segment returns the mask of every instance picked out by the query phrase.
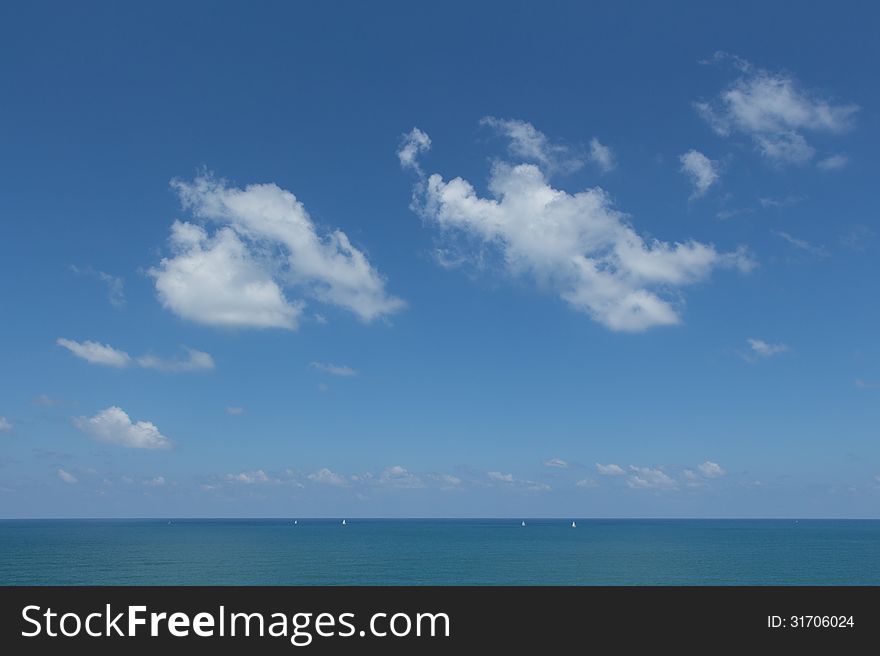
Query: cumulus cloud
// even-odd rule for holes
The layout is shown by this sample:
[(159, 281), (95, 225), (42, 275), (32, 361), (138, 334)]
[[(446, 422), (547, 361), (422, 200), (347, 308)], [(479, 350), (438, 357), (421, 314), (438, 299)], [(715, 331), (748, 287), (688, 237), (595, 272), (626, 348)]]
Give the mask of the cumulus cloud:
[(770, 343), (760, 339), (750, 338), (746, 340), (752, 352), (758, 356), (766, 358), (781, 354), (786, 352), (790, 349), (785, 343)]
[(137, 363), (144, 368), (153, 369), (170, 372), (185, 372), (211, 370), (215, 368), (214, 360), (210, 354), (190, 348), (184, 347), (187, 353), (186, 359), (166, 359), (160, 358), (150, 355), (146, 355), (138, 358)]
[(718, 464), (711, 461), (705, 461), (697, 466), (697, 468), (702, 475), (707, 478), (716, 478), (724, 476), (727, 472)]
[(616, 162), (613, 152), (610, 147), (602, 144), (595, 136), (590, 142), (590, 152), (589, 159), (600, 168), (602, 172), (608, 172), (615, 168)]
[(692, 199), (703, 196), (710, 187), (719, 180), (718, 166), (717, 162), (713, 161), (697, 150), (691, 149), (680, 156), (681, 167), (681, 171), (686, 174), (689, 178), (693, 187)]
[(332, 375), (342, 377), (352, 377), (357, 375), (357, 371), (350, 367), (343, 365), (337, 365), (329, 363), (313, 362), (309, 366), (319, 371)]
[(175, 180), (171, 183), (185, 208), (196, 218), (219, 226), (211, 235), (203, 225), (177, 221), (172, 226), (170, 241), (171, 255), (150, 271), (160, 300), (165, 307), (188, 320), (215, 326), (295, 329), (305, 308), (305, 300), (288, 300), (287, 291), (348, 310), (366, 322), (387, 316), (401, 309), (405, 302), (386, 292), (384, 279), (342, 231), (335, 229), (321, 236), (305, 208), (294, 194), (273, 184), (255, 184), (237, 189), (209, 175), (201, 175), (191, 182)]
[(387, 486), (405, 488), (415, 488), (424, 487), (419, 477), (413, 474), (401, 466), (394, 466), (388, 468), (383, 471), (378, 480), (379, 484)]
[(823, 159), (817, 162), (817, 167), (823, 170), (829, 171), (843, 169), (848, 163), (848, 157), (844, 155), (838, 154)]
[(0, 416), (0, 432), (10, 432), (13, 428), (13, 424), (3, 416)]
[[(498, 133), (508, 139), (508, 151), (513, 156), (524, 160), (538, 163), (545, 171), (558, 171), (570, 172), (583, 167), (583, 160), (573, 154), (570, 148), (563, 144), (551, 143), (545, 134), (535, 128), (530, 122), (514, 119), (501, 119), (491, 116), (487, 116), (480, 120), (481, 125), (490, 127)], [(600, 150), (607, 149), (596, 141)]]
[(308, 475), (308, 479), (317, 483), (341, 487), (349, 485), (345, 478), (345, 477), (326, 468), (323, 468)]
[(187, 354), (186, 359), (165, 359), (150, 355), (133, 358), (126, 352), (112, 347), (107, 344), (102, 344), (92, 341), (79, 342), (63, 338), (59, 338), (55, 343), (67, 349), (75, 355), (93, 364), (122, 368), (134, 364), (143, 368), (171, 372), (188, 372), (214, 369), (215, 365), (213, 358), (210, 354), (187, 347), (183, 347)]
[(61, 468), (59, 468), (56, 473), (59, 478), (64, 482), (68, 484), (74, 484), (78, 483), (78, 479), (72, 474)]
[(569, 467), (569, 463), (563, 459), (554, 457), (548, 460), (543, 463), (545, 467), (560, 468), (565, 468)]
[(152, 487), (160, 487), (165, 485), (166, 481), (164, 477), (160, 475), (151, 479), (148, 479), (143, 482), (144, 485)]
[(596, 468), (599, 474), (609, 476), (621, 476), (625, 474), (625, 470), (618, 465), (613, 463), (605, 465), (596, 462)]
[(270, 482), (270, 477), (261, 469), (259, 470), (241, 472), (237, 474), (227, 474), (224, 478), (228, 481), (250, 485)]
[(158, 428), (151, 422), (145, 421), (132, 422), (128, 414), (117, 406), (112, 406), (103, 410), (92, 417), (79, 417), (74, 419), (74, 423), (78, 428), (98, 441), (114, 444), (130, 448), (151, 449), (167, 449), (172, 447), (171, 441), (159, 432)]
[(461, 478), (448, 474), (430, 474), (428, 478), (440, 484), (442, 489), (451, 489), (460, 487), (463, 482)]
[(79, 342), (60, 337), (56, 342), (58, 345), (64, 347), (76, 356), (93, 364), (121, 368), (128, 366), (131, 362), (131, 358), (126, 352), (118, 350), (106, 344), (102, 344), (92, 341)]
[(736, 66), (740, 75), (712, 101), (695, 103), (695, 108), (718, 135), (726, 136), (739, 132), (750, 137), (761, 154), (775, 163), (803, 163), (814, 157), (815, 149), (807, 142), (804, 132), (840, 133), (850, 128), (858, 106), (854, 104), (838, 104), (814, 91), (803, 89), (788, 73), (764, 71), (740, 59)]
[(729, 252), (720, 252), (712, 245), (691, 240), (673, 243), (640, 237), (624, 213), (618, 211), (605, 191), (597, 187), (573, 194), (551, 187), (541, 169), (533, 164), (498, 162), (491, 169), (489, 184), (490, 197), (480, 197), (472, 185), (461, 177), (447, 181), (435, 173), (420, 182), (418, 211), (442, 230), (442, 236), (452, 242), (457, 235), (465, 238), (466, 258), (479, 263), (487, 252), (499, 253), (504, 271), (513, 276), (528, 277), (557, 294), (571, 306), (612, 330), (633, 331), (680, 323), (678, 288), (705, 280), (717, 268), (733, 268), (748, 272), (755, 264), (744, 248)]
[(660, 490), (669, 489), (673, 489), (677, 487), (677, 483), (661, 469), (635, 466), (631, 465), (629, 468), (631, 473), (627, 477), (627, 484), (631, 487), (637, 489), (655, 489)]

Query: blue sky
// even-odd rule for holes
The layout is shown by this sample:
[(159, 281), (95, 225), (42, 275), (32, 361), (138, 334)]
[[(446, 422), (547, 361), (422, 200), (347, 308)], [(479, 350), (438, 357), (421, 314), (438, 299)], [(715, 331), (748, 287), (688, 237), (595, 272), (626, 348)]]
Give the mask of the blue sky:
[(878, 295), (880, 232), (875, 199), (878, 123), (876, 8), (866, 3), (788, 6), (631, 3), (464, 3), (349, 3), (189, 3), (4, 5), (0, 12), (0, 322), (0, 517), (156, 516), (876, 516), (880, 496)]

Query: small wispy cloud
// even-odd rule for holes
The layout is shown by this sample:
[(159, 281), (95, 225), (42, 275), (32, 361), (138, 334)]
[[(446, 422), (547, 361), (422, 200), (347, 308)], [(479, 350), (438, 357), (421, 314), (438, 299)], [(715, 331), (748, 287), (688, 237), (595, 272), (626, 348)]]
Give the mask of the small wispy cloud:
[(245, 408), (238, 406), (230, 406), (226, 408), (226, 413), (230, 415), (237, 416), (245, 414)]
[(595, 136), (590, 142), (590, 152), (589, 157), (590, 161), (597, 165), (602, 172), (608, 172), (612, 170), (616, 167), (616, 160), (610, 147), (602, 144)]
[(505, 474), (498, 471), (489, 471), (486, 476), (493, 482), (507, 485), (513, 487), (517, 487), (533, 491), (548, 491), (552, 488), (549, 485), (539, 482), (523, 479), (518, 479), (509, 473)]
[(580, 488), (594, 488), (599, 487), (599, 483), (593, 479), (586, 478), (577, 481), (575, 485)]
[(78, 483), (78, 478), (66, 470), (59, 468), (56, 472), (57, 476), (64, 482), (68, 484), (74, 484)]
[(680, 156), (681, 171), (687, 175), (693, 187), (691, 199), (700, 198), (720, 179), (718, 163), (696, 150), (692, 149)]
[(356, 376), (358, 372), (354, 369), (348, 366), (329, 363), (313, 362), (309, 365), (316, 370), (335, 376), (344, 377), (351, 377)]
[(125, 352), (114, 348), (109, 345), (88, 340), (84, 342), (80, 342), (63, 338), (56, 339), (56, 344), (65, 348), (76, 356), (92, 364), (120, 368), (127, 367), (131, 362), (131, 357)]
[(746, 340), (752, 353), (763, 358), (771, 357), (782, 354), (789, 351), (789, 346), (783, 343), (771, 343), (760, 339), (750, 338)]
[(13, 428), (13, 424), (3, 416), (0, 416), (0, 432), (11, 432)]
[(93, 268), (92, 266), (80, 267), (71, 264), (70, 269), (76, 274), (90, 276), (96, 278), (106, 285), (107, 291), (107, 296), (108, 300), (113, 307), (120, 308), (124, 307), (126, 303), (124, 284), (124, 279)]
[(775, 235), (781, 238), (797, 249), (819, 258), (826, 258), (830, 256), (829, 252), (822, 246), (815, 246), (803, 239), (797, 238), (784, 231), (770, 231)]
[(557, 468), (569, 468), (569, 463), (563, 459), (554, 457), (547, 460), (542, 464), (546, 467)]
[(862, 389), (880, 389), (880, 383), (867, 382), (861, 379), (856, 379), (854, 382), (855, 387)]
[(187, 355), (185, 359), (174, 358), (170, 359), (161, 358), (151, 355), (145, 355), (133, 359), (127, 352), (115, 348), (110, 345), (88, 340), (83, 342), (63, 338), (59, 338), (55, 343), (65, 348), (77, 357), (93, 364), (118, 368), (123, 368), (133, 365), (143, 368), (167, 372), (184, 372), (207, 371), (215, 368), (214, 360), (210, 354), (184, 346)]
[(839, 170), (843, 168), (847, 165), (849, 160), (847, 156), (841, 154), (837, 154), (821, 160), (816, 164), (818, 168), (827, 171)]
[(212, 356), (208, 353), (187, 347), (183, 347), (187, 354), (186, 359), (168, 359), (147, 355), (137, 358), (137, 364), (144, 368), (167, 372), (183, 372), (206, 371), (212, 370), (216, 367)]

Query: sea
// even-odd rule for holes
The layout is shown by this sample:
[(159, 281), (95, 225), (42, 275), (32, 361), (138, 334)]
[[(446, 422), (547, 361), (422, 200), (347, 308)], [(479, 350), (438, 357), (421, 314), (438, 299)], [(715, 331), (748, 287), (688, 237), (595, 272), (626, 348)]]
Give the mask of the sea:
[(628, 585), (880, 585), (880, 520), (779, 520), (509, 519), (348, 519), (266, 519), (0, 520), (0, 585)]

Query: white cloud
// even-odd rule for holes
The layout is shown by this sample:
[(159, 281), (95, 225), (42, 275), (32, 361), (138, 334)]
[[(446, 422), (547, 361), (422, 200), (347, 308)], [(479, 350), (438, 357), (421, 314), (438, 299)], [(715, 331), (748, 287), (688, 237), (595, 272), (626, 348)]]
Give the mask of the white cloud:
[(760, 339), (750, 338), (746, 340), (751, 350), (760, 357), (770, 357), (787, 352), (789, 348), (786, 344), (782, 343), (773, 344)]
[(750, 136), (758, 149), (765, 157), (777, 163), (804, 163), (813, 157), (815, 149), (809, 145), (803, 133), (807, 131), (833, 133), (843, 132), (851, 126), (853, 117), (859, 108), (853, 104), (837, 104), (815, 92), (802, 89), (791, 76), (785, 73), (775, 73), (757, 68), (747, 63), (737, 66), (741, 75), (712, 102), (700, 102), (695, 104), (697, 111), (719, 135), (725, 136), (738, 132)]
[(692, 149), (681, 155), (679, 159), (681, 163), (681, 171), (689, 177), (694, 189), (691, 198), (693, 199), (703, 196), (710, 187), (719, 179), (718, 166), (717, 162), (713, 161), (697, 150)]
[(817, 162), (817, 167), (823, 170), (829, 171), (843, 169), (848, 163), (848, 157), (844, 155), (838, 154), (823, 159)]
[(401, 137), (401, 144), (397, 153), (401, 166), (406, 169), (408, 168), (416, 171), (421, 177), (422, 171), (417, 160), (419, 153), (428, 151), (431, 146), (431, 141), (427, 134), (415, 127), (411, 131)]
[(78, 428), (98, 441), (115, 444), (131, 448), (154, 449), (169, 449), (172, 445), (170, 440), (159, 432), (158, 428), (151, 422), (144, 421), (132, 422), (127, 413), (117, 406), (113, 406), (105, 409), (90, 418), (80, 417), (74, 419), (74, 423)]
[(707, 478), (716, 478), (724, 476), (726, 472), (721, 466), (714, 462), (710, 461), (705, 461), (697, 466), (697, 468), (702, 475)]
[(308, 475), (308, 479), (314, 482), (324, 484), (340, 487), (349, 485), (345, 478), (345, 477), (326, 468), (323, 468)]
[(215, 222), (221, 226), (210, 236), (204, 227), (175, 221), (170, 240), (173, 257), (164, 259), (151, 272), (162, 304), (184, 318), (205, 324), (222, 326), (295, 328), (305, 305), (301, 300), (289, 301), (285, 295), (285, 288), (324, 303), (348, 309), (366, 323), (401, 310), (405, 302), (386, 293), (384, 280), (368, 261), (364, 253), (353, 246), (344, 232), (334, 229), (321, 237), (304, 206), (292, 193), (272, 184), (252, 184), (240, 190), (208, 175), (201, 175), (191, 183), (178, 180), (171, 182), (184, 206), (198, 219)]
[(599, 483), (593, 479), (587, 478), (586, 479), (582, 479), (576, 482), (576, 486), (580, 488), (594, 488), (599, 486)]
[(548, 485), (540, 482), (516, 478), (511, 474), (506, 474), (496, 471), (487, 472), (487, 477), (494, 482), (506, 484), (511, 486), (518, 487), (533, 491), (548, 491), (552, 488)]
[(447, 474), (432, 474), (427, 477), (440, 484), (442, 489), (449, 489), (456, 488), (462, 485), (462, 479), (453, 475)]
[(241, 483), (249, 485), (271, 482), (269, 477), (262, 469), (258, 470), (243, 472), (236, 474), (226, 474), (226, 481)]
[(13, 424), (3, 416), (0, 416), (0, 432), (10, 432), (13, 428)]
[(215, 364), (211, 355), (188, 347), (184, 347), (188, 354), (186, 359), (164, 359), (149, 355), (142, 356), (134, 359), (126, 352), (112, 347), (107, 344), (102, 344), (92, 341), (78, 342), (60, 337), (55, 343), (71, 351), (75, 355), (93, 364), (123, 368), (133, 363), (143, 368), (159, 370), (169, 372), (187, 372), (213, 369)]
[(419, 477), (413, 474), (401, 466), (394, 466), (388, 468), (383, 471), (378, 480), (379, 484), (388, 486), (406, 488), (418, 488), (423, 486)]
[(618, 465), (613, 463), (605, 465), (596, 462), (596, 468), (599, 474), (609, 476), (620, 476), (625, 474), (625, 470)]
[(173, 257), (162, 259), (158, 267), (148, 271), (155, 281), (157, 293), (163, 305), (183, 318), (199, 323), (225, 327), (296, 328), (304, 304), (297, 302), (289, 302), (267, 268), (231, 228), (222, 228), (210, 237), (202, 227), (189, 223), (176, 222), (172, 225), (170, 241)]
[(342, 377), (352, 377), (357, 375), (357, 371), (350, 367), (342, 365), (337, 365), (329, 363), (313, 362), (309, 365), (318, 370), (331, 375)]
[(602, 144), (595, 136), (590, 142), (590, 160), (594, 163), (604, 172), (608, 172), (615, 168), (616, 164), (615, 158), (613, 152), (610, 147)]
[(137, 359), (137, 363), (143, 368), (154, 369), (169, 372), (185, 372), (211, 370), (215, 368), (214, 360), (210, 354), (187, 347), (183, 347), (187, 352), (187, 358), (183, 360), (177, 359), (164, 359), (149, 355), (142, 356)]
[(227, 414), (235, 416), (241, 415), (245, 413), (245, 408), (238, 406), (230, 406), (226, 408)]
[(639, 331), (652, 327), (680, 323), (678, 288), (704, 280), (717, 268), (751, 269), (755, 264), (744, 249), (725, 253), (717, 251), (713, 245), (690, 240), (674, 243), (642, 238), (630, 224), (627, 216), (614, 208), (608, 195), (599, 187), (572, 194), (550, 187), (542, 170), (531, 164), (510, 164), (498, 161), (492, 168), (489, 184), (491, 197), (481, 198), (470, 183), (459, 177), (446, 182), (438, 173), (421, 182), (419, 211), (443, 230), (443, 238), (465, 237), (467, 250), (478, 249), (469, 259), (479, 262), (487, 252), (498, 252), (508, 275), (530, 277), (542, 286), (551, 289), (576, 310), (581, 311), (612, 330)]
[[(536, 129), (532, 124), (525, 121), (514, 119), (500, 119), (490, 116), (482, 118), (479, 124), (489, 126), (509, 140), (508, 151), (515, 157), (538, 163), (547, 171), (554, 171), (558, 170), (569, 172), (576, 170), (583, 166), (583, 162), (580, 158), (573, 155), (570, 148), (564, 145), (551, 143), (545, 134)], [(597, 142), (599, 149), (609, 150)]]
[(122, 368), (128, 366), (131, 361), (130, 356), (123, 351), (118, 350), (106, 344), (102, 344), (92, 341), (79, 342), (60, 337), (55, 343), (67, 349), (76, 356), (93, 364)]
[(627, 476), (627, 483), (630, 487), (638, 489), (673, 489), (677, 487), (677, 482), (660, 469), (646, 467), (630, 466), (629, 468), (633, 473)]
[(811, 244), (806, 240), (794, 237), (788, 233), (783, 231), (770, 231), (775, 235), (781, 238), (796, 248), (819, 258), (824, 258), (829, 257), (828, 251), (822, 246), (815, 246)]
[(569, 467), (569, 463), (563, 459), (554, 457), (548, 460), (543, 463), (545, 467), (561, 468), (565, 468)]
[(61, 468), (59, 468), (56, 473), (59, 478), (64, 482), (68, 484), (74, 484), (78, 483), (78, 479), (72, 474)]
[(164, 476), (157, 476), (157, 477), (150, 479), (144, 481), (143, 484), (152, 487), (160, 487), (165, 485), (166, 481)]

